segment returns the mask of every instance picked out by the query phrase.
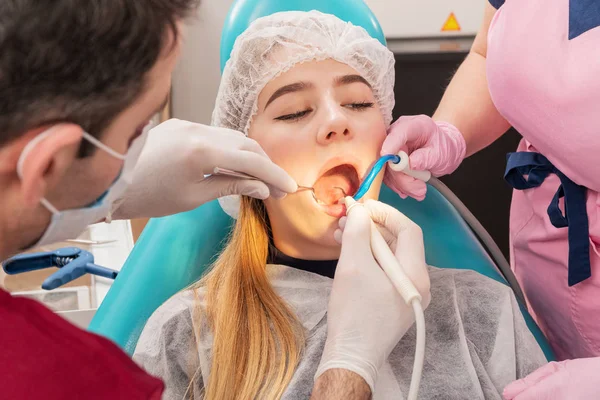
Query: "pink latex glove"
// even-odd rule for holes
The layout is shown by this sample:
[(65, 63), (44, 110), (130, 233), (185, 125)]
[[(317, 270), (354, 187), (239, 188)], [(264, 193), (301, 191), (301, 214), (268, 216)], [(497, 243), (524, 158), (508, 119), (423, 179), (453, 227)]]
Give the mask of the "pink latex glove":
[[(466, 151), (466, 144), (462, 135), (456, 127), (446, 122), (437, 122), (425, 115), (401, 117), (389, 127), (387, 139), (383, 143), (381, 155), (396, 154), (400, 151), (405, 151), (409, 156), (409, 165), (412, 170), (428, 170), (436, 177), (452, 173), (456, 170), (465, 157)], [(420, 201), (425, 198), (426, 190), (426, 184), (401, 172), (395, 172), (388, 167), (385, 172), (384, 183), (403, 198), (410, 196)]]
[(586, 358), (557, 362), (552, 362), (543, 366), (527, 376), (508, 385), (504, 390), (503, 396), (507, 400), (560, 400), (564, 399), (573, 400), (587, 400), (600, 398), (600, 358)]

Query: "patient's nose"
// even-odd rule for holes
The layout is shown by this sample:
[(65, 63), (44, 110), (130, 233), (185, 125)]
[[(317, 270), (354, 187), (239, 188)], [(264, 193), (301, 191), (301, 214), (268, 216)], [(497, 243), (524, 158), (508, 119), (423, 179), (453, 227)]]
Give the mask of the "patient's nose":
[(323, 110), (324, 114), (324, 120), (319, 129), (320, 129), (317, 135), (317, 139), (318, 143), (325, 145), (342, 140), (347, 140), (352, 139), (353, 135), (350, 129), (348, 118), (342, 106), (338, 103), (334, 101), (328, 101)]

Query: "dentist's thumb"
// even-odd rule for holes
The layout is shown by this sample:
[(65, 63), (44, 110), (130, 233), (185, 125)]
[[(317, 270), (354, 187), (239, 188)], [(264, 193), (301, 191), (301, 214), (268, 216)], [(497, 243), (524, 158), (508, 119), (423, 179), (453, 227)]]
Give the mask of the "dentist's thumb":
[(369, 214), (362, 204), (356, 204), (348, 213), (342, 235), (342, 245), (340, 258), (351, 257), (357, 254), (363, 254), (363, 252), (371, 252), (370, 242), (371, 228), (371, 219)]

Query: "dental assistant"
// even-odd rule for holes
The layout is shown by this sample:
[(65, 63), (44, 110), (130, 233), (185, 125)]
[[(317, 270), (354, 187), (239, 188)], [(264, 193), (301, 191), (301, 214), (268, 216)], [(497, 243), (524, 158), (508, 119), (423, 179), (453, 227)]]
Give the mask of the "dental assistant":
[[(436, 176), (452, 173), (464, 158), (489, 145), (513, 126), (522, 134), (523, 138), (516, 152), (508, 155), (505, 178), (514, 188), (510, 220), (511, 266), (527, 298), (529, 308), (552, 346), (560, 362), (546, 365), (522, 380), (508, 386), (503, 393), (507, 399), (590, 399), (600, 397), (600, 163), (598, 159), (600, 148), (599, 108), (600, 100), (600, 0), (564, 0), (548, 1), (490, 0), (486, 7), (484, 22), (467, 57), (456, 73), (432, 119), (425, 116), (402, 117), (392, 125), (382, 153), (394, 153), (401, 149), (409, 149), (411, 168), (431, 171)], [(406, 176), (389, 171), (385, 181), (400, 194), (422, 199), (426, 189), (424, 184)]]
[[(256, 142), (235, 131), (171, 119), (150, 131), (148, 120), (163, 108), (170, 90), (172, 72), (180, 53), (183, 20), (197, 8), (198, 0), (156, 0), (142, 5), (138, 0), (103, 0), (87, 2), (56, 0), (51, 5), (33, 0), (3, 0), (0, 6), (0, 259), (37, 246), (77, 237), (89, 224), (105, 220), (163, 216), (189, 210), (222, 196), (234, 194), (258, 198), (279, 197), (297, 191), (297, 185), (287, 173), (272, 162)], [(112, 342), (77, 328), (34, 300), (13, 296), (0, 288), (0, 397), (14, 399), (161, 399), (164, 383), (146, 373)], [(315, 383), (314, 399), (365, 399), (370, 396), (369, 385), (354, 370), (358, 364), (372, 366), (372, 357), (388, 355), (404, 334), (397, 328), (350, 346), (363, 352), (330, 362), (343, 366), (326, 371)], [(349, 253), (368, 241), (368, 230), (348, 231), (342, 245), (347, 249), (345, 262), (340, 261), (336, 295), (332, 295), (331, 316), (338, 315), (337, 331), (359, 332), (375, 324), (353, 316), (352, 304), (343, 300), (355, 296), (375, 299), (363, 305), (379, 310), (370, 317), (389, 320), (400, 313), (393, 305), (380, 310), (379, 304), (392, 304), (391, 298), (367, 288), (356, 288), (355, 258)], [(243, 180), (225, 177), (207, 177), (217, 166), (251, 174), (260, 180)], [(370, 251), (361, 257), (372, 264), (359, 279), (370, 280), (380, 271)], [(338, 338), (330, 339), (333, 348)]]

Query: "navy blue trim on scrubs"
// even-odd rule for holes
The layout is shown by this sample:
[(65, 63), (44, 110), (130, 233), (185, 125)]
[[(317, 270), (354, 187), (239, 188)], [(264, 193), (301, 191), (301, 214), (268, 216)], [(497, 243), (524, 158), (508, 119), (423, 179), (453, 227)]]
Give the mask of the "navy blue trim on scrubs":
[[(591, 277), (589, 234), (589, 224), (586, 206), (586, 187), (578, 185), (571, 180), (559, 170), (542, 154), (531, 152), (516, 152), (507, 154), (507, 165), (504, 178), (515, 190), (524, 190), (541, 186), (547, 176), (553, 173), (559, 177), (561, 183), (547, 210), (548, 215), (553, 226), (557, 228), (568, 228), (569, 255), (568, 260), (568, 285), (573, 286)], [(564, 197), (565, 213), (563, 214), (559, 206), (559, 200)]]
[(494, 8), (499, 9), (505, 2), (505, 0), (489, 0), (489, 2)]
[(586, 32), (599, 26), (600, 26), (600, 1), (596, 0), (569, 0), (569, 34), (568, 39), (570, 40), (576, 38)]

